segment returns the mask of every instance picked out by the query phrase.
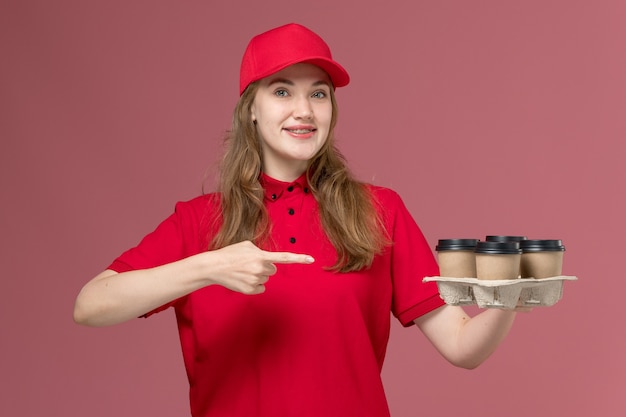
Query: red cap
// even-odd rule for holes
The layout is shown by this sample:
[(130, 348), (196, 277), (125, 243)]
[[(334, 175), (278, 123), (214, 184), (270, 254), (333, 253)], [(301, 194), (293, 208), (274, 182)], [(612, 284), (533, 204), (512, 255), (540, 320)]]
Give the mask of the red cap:
[(350, 79), (346, 70), (332, 59), (330, 49), (321, 37), (302, 25), (292, 23), (275, 28), (253, 37), (249, 43), (242, 60), (240, 74), (240, 96), (249, 84), (275, 73), (291, 65), (298, 63), (309, 63), (319, 67), (328, 73), (335, 88), (347, 85)]

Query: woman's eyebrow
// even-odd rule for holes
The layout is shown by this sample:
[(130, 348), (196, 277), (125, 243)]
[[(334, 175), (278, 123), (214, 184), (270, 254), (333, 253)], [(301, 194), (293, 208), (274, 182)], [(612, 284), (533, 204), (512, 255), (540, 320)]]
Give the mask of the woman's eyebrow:
[(291, 80), (283, 78), (274, 78), (276, 79), (272, 79), (268, 84), (268, 86), (279, 83), (288, 85), (293, 86), (294, 84)]

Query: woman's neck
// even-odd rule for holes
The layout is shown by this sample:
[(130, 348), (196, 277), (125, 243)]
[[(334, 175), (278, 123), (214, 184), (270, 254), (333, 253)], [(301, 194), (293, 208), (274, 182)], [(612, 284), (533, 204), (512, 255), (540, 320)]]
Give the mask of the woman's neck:
[(263, 167), (262, 171), (268, 176), (276, 180), (284, 182), (292, 182), (302, 176), (306, 169), (297, 168), (289, 169), (267, 169), (267, 167)]

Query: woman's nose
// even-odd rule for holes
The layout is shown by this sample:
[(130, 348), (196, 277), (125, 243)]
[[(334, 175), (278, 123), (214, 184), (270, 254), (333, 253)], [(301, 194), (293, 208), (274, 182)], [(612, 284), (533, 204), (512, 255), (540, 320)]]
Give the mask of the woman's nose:
[(313, 109), (310, 102), (309, 102), (308, 98), (301, 98), (296, 101), (293, 115), (297, 119), (311, 119), (313, 116)]

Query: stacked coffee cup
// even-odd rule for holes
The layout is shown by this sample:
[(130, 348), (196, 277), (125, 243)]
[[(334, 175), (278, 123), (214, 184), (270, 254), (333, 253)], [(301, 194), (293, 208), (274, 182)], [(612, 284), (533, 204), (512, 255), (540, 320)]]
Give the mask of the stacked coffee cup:
[(538, 279), (558, 276), (562, 274), (563, 255), (565, 250), (561, 240), (555, 239), (528, 239), (524, 236), (512, 236), (490, 235), (483, 242), (478, 239), (440, 239), (436, 248), (441, 277), (474, 278), (489, 280), (528, 278), (534, 278)]

